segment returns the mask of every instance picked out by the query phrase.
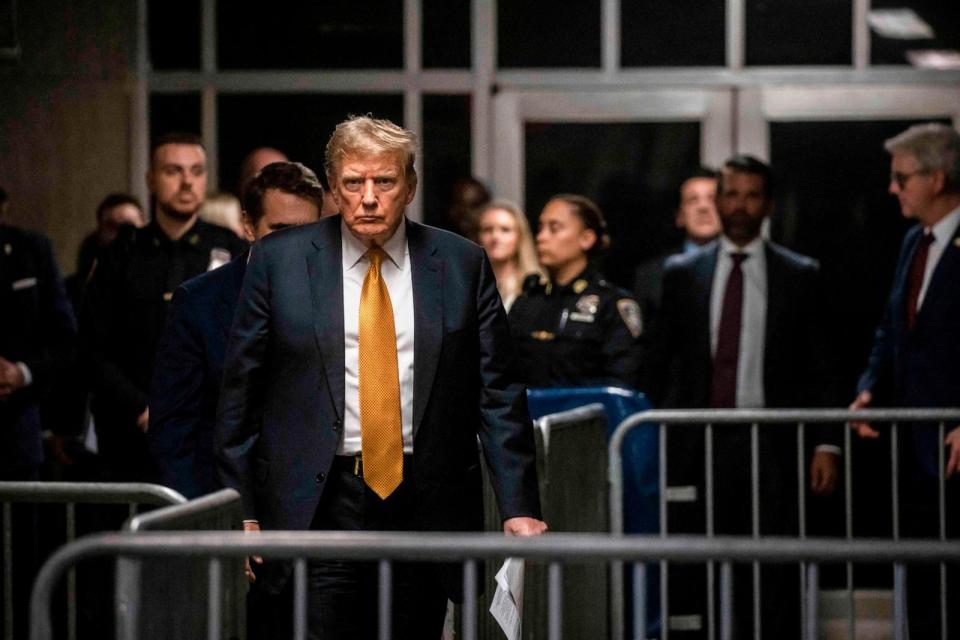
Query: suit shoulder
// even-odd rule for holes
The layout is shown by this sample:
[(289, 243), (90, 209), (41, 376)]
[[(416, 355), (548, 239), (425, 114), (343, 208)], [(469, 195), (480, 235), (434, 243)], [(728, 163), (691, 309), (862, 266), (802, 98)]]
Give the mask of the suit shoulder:
[(702, 248), (694, 252), (682, 253), (678, 253), (666, 256), (663, 262), (663, 270), (665, 275), (672, 273), (689, 271), (694, 269), (703, 262), (711, 259), (715, 254), (711, 248), (715, 248), (715, 243), (711, 243)]
[(225, 265), (211, 271), (206, 272), (189, 279), (178, 286), (175, 295), (192, 299), (201, 299), (215, 294), (230, 281), (236, 278), (236, 271), (242, 268), (242, 264), (237, 261), (246, 261), (246, 254), (241, 255)]
[(787, 266), (798, 270), (809, 271), (818, 271), (820, 266), (818, 260), (791, 250), (781, 245), (768, 241), (767, 245), (772, 254), (780, 258)]
[(5, 243), (22, 246), (26, 246), (38, 251), (52, 251), (51, 246), (51, 242), (46, 235), (38, 231), (13, 226), (3, 225), (0, 228), (0, 238)]
[(442, 257), (469, 260), (483, 260), (486, 255), (482, 247), (472, 241), (457, 234), (446, 230), (413, 221), (407, 221), (407, 233), (408, 241), (417, 241), (419, 236), (428, 243), (433, 245)]
[(288, 227), (278, 230), (258, 240), (255, 244), (260, 246), (265, 251), (273, 253), (290, 251), (311, 244), (314, 239), (320, 233), (330, 232), (331, 221), (334, 217), (339, 220), (339, 216), (329, 217), (312, 223)]

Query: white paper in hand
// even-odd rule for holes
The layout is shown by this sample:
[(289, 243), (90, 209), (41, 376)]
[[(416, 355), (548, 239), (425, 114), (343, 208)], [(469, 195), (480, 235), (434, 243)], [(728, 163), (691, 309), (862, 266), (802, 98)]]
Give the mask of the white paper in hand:
[(508, 640), (520, 640), (523, 600), (524, 568), (524, 560), (520, 558), (507, 558), (495, 577), (497, 585), (489, 611), (500, 626)]

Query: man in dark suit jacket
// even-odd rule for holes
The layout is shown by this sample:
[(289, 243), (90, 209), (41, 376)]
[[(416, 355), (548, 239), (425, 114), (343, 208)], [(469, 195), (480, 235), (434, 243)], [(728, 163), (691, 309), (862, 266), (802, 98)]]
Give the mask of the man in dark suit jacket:
[[(955, 407), (960, 405), (960, 210), (960, 135), (946, 124), (918, 125), (887, 141), (885, 147), (892, 154), (890, 192), (898, 197), (903, 215), (918, 222), (904, 238), (891, 290), (866, 368), (858, 384), (858, 394), (850, 408), (855, 410), (878, 404), (899, 407)], [(947, 537), (960, 535), (960, 484), (956, 478), (960, 467), (960, 426), (947, 425), (945, 470), (938, 463), (940, 444), (937, 426), (920, 424), (901, 430), (901, 530), (904, 536), (935, 538), (940, 536), (939, 475), (946, 474), (946, 506), (944, 514)], [(911, 637), (940, 637), (939, 576), (936, 567), (912, 566), (908, 568), (908, 613)], [(950, 575), (947, 607), (951, 637), (960, 626), (960, 590), (956, 586), (958, 577)], [(868, 424), (852, 424), (861, 437), (876, 438), (879, 433)]]
[[(49, 240), (40, 234), (6, 225), (0, 225), (0, 354), (0, 480), (35, 480), (43, 457), (41, 436), (42, 426), (38, 404), (58, 374), (66, 368), (74, 355), (76, 338), (75, 318), (65, 293)], [(6, 193), (0, 188), (0, 218), (9, 206)]]
[[(179, 286), (175, 292), (166, 330), (159, 344), (150, 399), (150, 426), (146, 436), (159, 470), (161, 482), (191, 499), (219, 488), (215, 479), (213, 433), (227, 341), (248, 259), (246, 251), (226, 265), (196, 277)], [(314, 222), (319, 219), (323, 201), (323, 191), (314, 172), (299, 163), (277, 162), (266, 166), (249, 181), (243, 204), (243, 226), (249, 238), (256, 241), (281, 228)]]
[[(762, 222), (772, 211), (769, 167), (751, 156), (737, 156), (727, 161), (720, 174), (717, 206), (724, 233), (717, 242), (698, 252), (670, 257), (665, 268), (662, 305), (648, 354), (646, 388), (656, 406), (682, 408), (776, 408), (822, 406), (826, 373), (818, 307), (818, 263), (761, 238)], [(716, 427), (713, 440), (714, 530), (720, 534), (751, 535), (750, 436), (748, 428)], [(763, 429), (760, 435), (759, 450), (760, 534), (796, 534), (795, 434), (786, 430)], [(694, 485), (696, 500), (671, 506), (671, 531), (703, 531), (705, 514), (704, 444), (701, 433), (678, 427), (668, 441), (668, 485)], [(763, 636), (779, 637), (777, 629), (796, 636), (799, 624), (794, 606), (799, 594), (788, 592), (781, 577), (764, 573)], [(838, 446), (826, 433), (815, 431), (812, 439), (817, 446), (810, 467), (810, 487), (815, 493), (830, 493), (836, 484)], [(749, 579), (737, 581), (736, 614), (737, 634), (746, 637), (752, 632)], [(672, 612), (688, 615), (678, 628), (697, 627), (683, 603), (671, 597)], [(678, 597), (690, 592), (689, 585), (679, 585)]]
[[(491, 268), (481, 248), (452, 234), (406, 220), (403, 214), (416, 193), (415, 135), (387, 121), (358, 116), (339, 124), (326, 148), (327, 176), (341, 215), (267, 237), (253, 249), (229, 343), (216, 437), (220, 479), (243, 494), (246, 529), (303, 529), (465, 531), (482, 528), (478, 434), (489, 468), (506, 534), (531, 535), (542, 533), (532, 433), (522, 390), (513, 377), (508, 327)], [(322, 638), (373, 637), (376, 627), (376, 575), (356, 565), (316, 561), (309, 569), (311, 632)], [(393, 637), (440, 637), (447, 599), (461, 600), (461, 583), (456, 573), (430, 566), (395, 571)], [(282, 587), (290, 571), (263, 572), (276, 589)], [(367, 350), (372, 341), (381, 347), (376, 354)]]

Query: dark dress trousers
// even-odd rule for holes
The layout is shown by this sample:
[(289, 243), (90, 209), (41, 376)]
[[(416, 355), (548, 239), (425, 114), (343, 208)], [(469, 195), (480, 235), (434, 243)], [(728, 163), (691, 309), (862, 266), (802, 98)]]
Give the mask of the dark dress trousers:
[(33, 479), (43, 459), (41, 436), (42, 427), (38, 404), (57, 377), (71, 362), (76, 346), (76, 329), (74, 315), (65, 293), (49, 240), (40, 234), (0, 224), (0, 356), (14, 363), (22, 362), (29, 368), (33, 384), (0, 401), (0, 480)]
[[(328, 486), (342, 431), (345, 391), (341, 217), (335, 215), (317, 223), (275, 232), (253, 247), (228, 347), (215, 441), (220, 480), (243, 495), (245, 518), (259, 520), (263, 529), (304, 530), (310, 528)], [(481, 479), (477, 435), (487, 462), (502, 518), (540, 515), (532, 428), (526, 412), (525, 395), (514, 377), (509, 331), (491, 269), (482, 248), (455, 235), (407, 220), (406, 229), (412, 275), (414, 312), (413, 455), (406, 466), (404, 484), (409, 495), (411, 529), (430, 531), (466, 531), (482, 529)], [(462, 587), (457, 571), (441, 571), (440, 582), (449, 597), (460, 600)], [(289, 570), (263, 577), (282, 587)]]
[[(910, 229), (905, 237), (882, 320), (877, 330), (866, 370), (859, 380), (858, 391), (870, 390), (876, 406), (935, 408), (960, 406), (960, 225), (948, 241), (932, 275), (912, 329), (908, 328), (906, 311), (910, 268), (923, 232), (919, 225)], [(905, 536), (939, 538), (939, 437), (936, 425), (916, 424), (899, 429), (900, 443), (901, 531)], [(908, 613), (911, 637), (940, 637), (939, 590), (939, 572), (936, 567), (909, 566), (908, 571)], [(956, 476), (946, 480), (946, 535), (952, 539), (960, 535), (960, 482)], [(954, 567), (948, 574), (948, 607), (950, 637), (954, 637), (960, 627), (960, 590), (957, 586), (959, 578)], [(945, 424), (947, 432), (959, 425)]]
[(244, 252), (228, 264), (187, 281), (175, 291), (166, 327), (158, 348), (150, 396), (150, 426), (146, 438), (158, 468), (161, 483), (176, 490), (189, 499), (203, 495), (220, 488), (215, 476), (213, 436), (227, 342), (245, 272), (248, 253)]
[[(766, 408), (822, 407), (831, 385), (824, 353), (817, 284), (818, 263), (770, 242), (765, 243), (767, 290), (762, 383)], [(670, 257), (665, 264), (662, 303), (644, 363), (644, 387), (655, 406), (667, 408), (708, 408), (711, 404), (712, 369), (710, 322), (711, 292), (720, 244), (716, 242), (697, 252)], [(714, 527), (717, 534), (751, 535), (750, 464), (751, 443), (748, 427), (714, 427)], [(761, 428), (759, 442), (759, 475), (760, 531), (763, 535), (796, 535), (797, 516), (795, 432), (791, 429)], [(668, 514), (670, 532), (701, 533), (706, 529), (703, 429), (676, 426), (668, 435), (668, 486), (697, 486), (695, 502), (671, 504)], [(763, 633), (775, 638), (780, 628), (789, 636), (798, 634), (799, 618), (794, 606), (800, 595), (784, 592), (784, 585), (793, 581), (778, 574), (768, 576), (764, 575)], [(747, 636), (752, 596), (748, 576), (737, 581), (738, 633)], [(839, 435), (827, 429), (807, 428), (807, 441), (811, 444), (837, 444)], [(671, 607), (689, 599), (695, 585), (671, 584)], [(693, 613), (677, 605), (671, 615)]]

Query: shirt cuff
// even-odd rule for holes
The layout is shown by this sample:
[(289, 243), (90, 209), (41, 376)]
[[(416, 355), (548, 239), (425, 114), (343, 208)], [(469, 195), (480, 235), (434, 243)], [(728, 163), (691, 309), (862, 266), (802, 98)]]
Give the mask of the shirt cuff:
[(30, 386), (33, 382), (33, 377), (29, 368), (24, 362), (17, 362), (16, 365), (20, 370), (23, 376), (24, 380), (24, 387)]
[(824, 452), (831, 453), (837, 456), (842, 456), (842, 451), (841, 447), (835, 445), (827, 444), (822, 444), (816, 446), (814, 450), (815, 453)]

